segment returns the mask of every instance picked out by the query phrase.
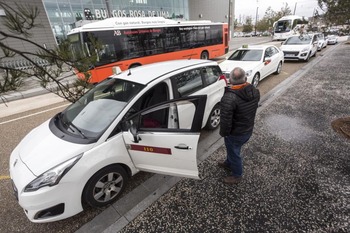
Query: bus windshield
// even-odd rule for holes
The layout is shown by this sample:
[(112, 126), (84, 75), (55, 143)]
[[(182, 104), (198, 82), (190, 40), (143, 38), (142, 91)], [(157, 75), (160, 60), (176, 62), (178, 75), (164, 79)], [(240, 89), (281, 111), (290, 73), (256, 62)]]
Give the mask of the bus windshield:
[(278, 22), (276, 23), (274, 32), (276, 33), (280, 33), (289, 32), (292, 28), (291, 29), (292, 25), (292, 20), (278, 20), (280, 21), (276, 21)]

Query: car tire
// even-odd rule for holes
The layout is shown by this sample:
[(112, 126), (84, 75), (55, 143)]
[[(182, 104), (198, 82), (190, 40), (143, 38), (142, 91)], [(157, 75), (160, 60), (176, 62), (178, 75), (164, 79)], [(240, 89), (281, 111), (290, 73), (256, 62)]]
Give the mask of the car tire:
[(112, 203), (116, 200), (123, 191), (126, 185), (128, 177), (126, 171), (119, 165), (112, 165), (101, 169), (92, 176), (89, 180), (85, 186), (83, 193), (83, 202), (93, 207), (102, 207)]
[(207, 51), (203, 51), (200, 56), (200, 59), (207, 60), (209, 59), (209, 53)]
[(217, 128), (220, 124), (220, 112), (221, 112), (220, 108), (220, 104), (216, 104), (211, 111), (207, 121), (206, 126), (205, 128), (209, 130), (213, 130)]
[(280, 61), (276, 70), (274, 73), (276, 75), (280, 74), (282, 67), (282, 61)]
[(260, 74), (258, 73), (256, 73), (253, 78), (252, 83), (253, 86), (256, 87), (258, 86), (260, 79)]
[(312, 56), (312, 57), (316, 57), (317, 52), (315, 52)]
[[(311, 50), (307, 57), (304, 61), (304, 62), (308, 62), (310, 60), (311, 54)], [(316, 55), (316, 52), (315, 53)]]

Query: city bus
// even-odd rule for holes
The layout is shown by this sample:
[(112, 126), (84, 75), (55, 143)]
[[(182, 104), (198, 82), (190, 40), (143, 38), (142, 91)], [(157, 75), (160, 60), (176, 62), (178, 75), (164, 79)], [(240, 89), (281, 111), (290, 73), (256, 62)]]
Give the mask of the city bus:
[[(97, 55), (97, 63), (90, 70), (91, 77), (90, 82), (97, 83), (113, 74), (113, 67), (118, 67), (123, 71), (138, 66), (161, 61), (179, 59), (210, 59), (224, 55), (229, 51), (229, 46), (228, 27), (227, 23), (217, 23), (206, 20), (190, 21), (179, 21), (168, 19), (161, 17), (147, 17), (143, 18), (109, 18), (101, 21), (93, 22), (71, 30), (67, 35), (71, 45), (71, 50), (73, 53), (84, 51), (84, 56), (91, 56), (93, 50)], [(94, 45), (93, 40), (98, 41), (98, 49)]]
[(273, 30), (273, 40), (285, 40), (290, 36), (295, 34), (298, 33), (295, 29), (297, 25), (301, 25), (307, 23), (307, 22), (303, 17), (294, 15), (287, 15), (289, 16), (284, 16), (274, 23)]

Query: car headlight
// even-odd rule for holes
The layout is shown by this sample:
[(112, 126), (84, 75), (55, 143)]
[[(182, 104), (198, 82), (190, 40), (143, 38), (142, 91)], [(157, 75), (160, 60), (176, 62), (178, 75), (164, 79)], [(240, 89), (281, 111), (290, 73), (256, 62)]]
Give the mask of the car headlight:
[(24, 192), (32, 192), (37, 190), (45, 186), (53, 186), (59, 183), (59, 182), (62, 178), (79, 160), (82, 156), (84, 154), (81, 154), (77, 156), (64, 162), (49, 170), (45, 172), (39, 176), (31, 182), (24, 188)]
[(252, 70), (247, 70), (246, 73), (247, 78), (248, 77), (252, 75)]
[(309, 47), (306, 47), (302, 49), (301, 52), (305, 52), (309, 51)]

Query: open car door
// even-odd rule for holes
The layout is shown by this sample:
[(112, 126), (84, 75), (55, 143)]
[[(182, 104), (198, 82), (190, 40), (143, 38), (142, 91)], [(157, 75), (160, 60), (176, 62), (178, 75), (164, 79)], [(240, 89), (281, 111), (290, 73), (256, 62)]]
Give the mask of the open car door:
[(204, 94), (199, 96), (192, 96), (164, 102), (143, 110), (133, 115), (125, 121), (127, 131), (123, 131), (123, 137), (130, 156), (136, 168), (143, 171), (198, 179), (197, 156), (197, 147), (200, 134), (203, 116), (207, 97)]

